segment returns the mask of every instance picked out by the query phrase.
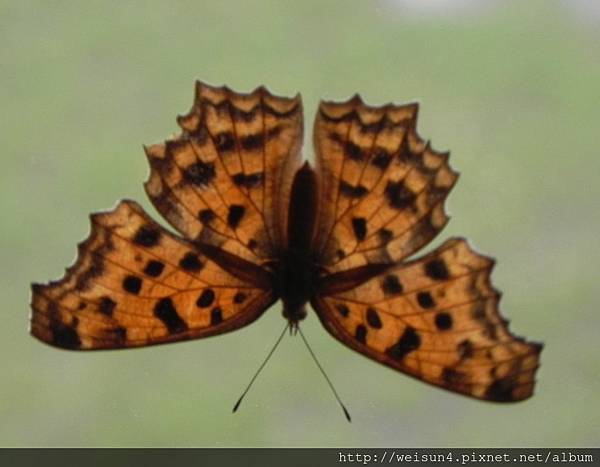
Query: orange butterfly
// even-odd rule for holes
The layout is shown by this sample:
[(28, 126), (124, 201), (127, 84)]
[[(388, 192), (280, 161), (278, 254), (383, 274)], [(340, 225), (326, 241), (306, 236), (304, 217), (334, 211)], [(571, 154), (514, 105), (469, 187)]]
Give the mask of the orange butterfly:
[(403, 261), (432, 240), (448, 221), (443, 202), (459, 176), (447, 164), (448, 155), (434, 151), (416, 134), (417, 104), (369, 107), (357, 96), (344, 103), (321, 102), (314, 126), (316, 169), (300, 160), (303, 120), (301, 99), (273, 96), (262, 86), (248, 95), (198, 82), (192, 111), (177, 119), (182, 131), (179, 137), (145, 148), (152, 172), (144, 187), (154, 206), (182, 236), (174, 235), (152, 220), (135, 201), (123, 200), (114, 211), (93, 214), (90, 238), (79, 245), (79, 257), (61, 280), (44, 285), (33, 284), (31, 331), (36, 338), (60, 348), (79, 350), (128, 348), (200, 338), (235, 330), (256, 320), (280, 298), (283, 303), (283, 315), (293, 330), (306, 315), (305, 306), (309, 302), (328, 332), (347, 346), (380, 363), (434, 385), (480, 399), (505, 402), (522, 400), (532, 395), (542, 346), (512, 335), (498, 310), (499, 293), (489, 283), (493, 260), (474, 252), (463, 238), (452, 238), (421, 258)]

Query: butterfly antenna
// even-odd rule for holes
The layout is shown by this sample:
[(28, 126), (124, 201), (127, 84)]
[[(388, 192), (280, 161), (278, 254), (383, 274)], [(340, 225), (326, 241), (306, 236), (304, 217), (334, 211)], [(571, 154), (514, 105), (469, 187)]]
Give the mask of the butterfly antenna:
[(349, 413), (347, 409), (341, 400), (338, 394), (333, 385), (317, 358), (310, 346), (301, 329), (298, 326), (298, 330), (308, 350), (319, 369), (326, 380), (333, 393), (335, 397), (342, 409), (348, 422), (351, 422), (351, 418)]
[(235, 413), (238, 409), (244, 397), (247, 393), (262, 370), (265, 366), (280, 343), (284, 336), (286, 331), (290, 325), (287, 322), (281, 334), (267, 356), (254, 375), (246, 388), (234, 406), (232, 412)]

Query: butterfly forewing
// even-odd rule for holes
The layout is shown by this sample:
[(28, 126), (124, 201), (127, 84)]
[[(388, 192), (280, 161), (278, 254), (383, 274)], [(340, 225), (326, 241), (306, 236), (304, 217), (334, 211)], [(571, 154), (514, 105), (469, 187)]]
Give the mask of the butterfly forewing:
[(274, 258), (275, 253), (283, 248), (289, 190), (295, 169), (299, 166), (302, 129), (302, 109), (300, 97), (286, 98), (273, 96), (263, 87), (249, 94), (235, 93), (225, 87), (214, 87), (198, 82), (194, 104), (190, 112), (177, 120), (183, 132), (177, 137), (146, 149), (151, 168), (150, 178), (146, 184), (146, 191), (159, 212), (180, 232), (187, 238), (218, 247), (245, 260), (258, 264)]
[(320, 264), (332, 273), (354, 268), (368, 264), (395, 262), (409, 256), (431, 240), (444, 226), (448, 220), (443, 207), (444, 200), (455, 182), (458, 175), (447, 165), (447, 155), (433, 151), (416, 133), (417, 105), (369, 107), (356, 97), (345, 103), (322, 102), (318, 111), (315, 123), (314, 141), (316, 150), (321, 196), (318, 230), (315, 245), (320, 254)]

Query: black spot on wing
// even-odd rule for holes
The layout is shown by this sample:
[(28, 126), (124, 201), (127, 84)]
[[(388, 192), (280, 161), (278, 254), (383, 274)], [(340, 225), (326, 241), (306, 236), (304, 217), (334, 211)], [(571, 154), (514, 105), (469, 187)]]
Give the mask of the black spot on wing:
[(110, 298), (106, 296), (102, 296), (100, 300), (98, 307), (99, 311), (103, 314), (109, 317), (113, 315), (114, 310), (116, 306), (116, 302)]
[(52, 333), (52, 342), (55, 346), (68, 349), (75, 349), (81, 347), (81, 342), (77, 332), (73, 327), (65, 325), (64, 323), (58, 322), (52, 322), (50, 329)]
[(374, 156), (371, 161), (371, 164), (377, 167), (382, 170), (386, 169), (389, 165), (391, 161), (392, 156), (385, 151), (386, 150), (380, 149), (376, 149)]
[(366, 344), (366, 341), (367, 329), (364, 325), (360, 324), (356, 326), (355, 333), (355, 339), (362, 344)]
[(243, 292), (236, 292), (236, 293), (233, 298), (234, 303), (238, 304), (242, 303), (246, 300), (247, 296), (247, 294)]
[(354, 217), (352, 220), (352, 226), (355, 236), (359, 242), (366, 238), (367, 231), (366, 220), (365, 218), (358, 218)]
[(363, 160), (365, 156), (361, 148), (357, 145), (351, 141), (347, 141), (345, 144), (345, 148), (344, 149), (346, 154), (350, 159), (358, 161), (362, 161)]
[(203, 225), (208, 225), (217, 217), (212, 209), (201, 209), (198, 214), (198, 218)]
[(227, 152), (232, 151), (235, 147), (235, 140), (231, 132), (221, 132), (215, 136), (214, 140), (216, 149), (220, 152)]
[(213, 302), (215, 298), (215, 294), (213, 290), (211, 289), (205, 289), (201, 294), (197, 300), (196, 305), (201, 308), (205, 308), (210, 306)]
[(196, 254), (188, 252), (179, 260), (179, 266), (183, 269), (190, 272), (194, 272), (198, 271), (202, 269), (203, 265)]
[(122, 285), (123, 289), (129, 293), (133, 294), (137, 294), (140, 292), (142, 285), (142, 281), (139, 277), (132, 275), (128, 275), (122, 280)]
[(402, 180), (395, 182), (388, 181), (384, 193), (390, 205), (397, 209), (403, 209), (407, 207), (412, 206), (415, 200), (416, 196), (412, 191), (407, 188)]
[(245, 209), (244, 206), (238, 205), (230, 205), (227, 220), (228, 225), (233, 228), (236, 228), (239, 224), (245, 213)]
[(339, 187), (340, 193), (346, 196), (353, 198), (361, 198), (367, 195), (368, 191), (365, 187), (361, 185), (355, 186), (352, 185), (343, 180), (342, 180)]
[(350, 311), (348, 307), (344, 304), (336, 304), (335, 307), (340, 314), (341, 316), (346, 317), (349, 315)]
[(223, 320), (221, 307), (216, 307), (211, 310), (211, 319), (210, 324), (212, 325), (216, 325), (222, 322)]
[(517, 385), (517, 383), (514, 378), (510, 377), (506, 377), (497, 380), (492, 383), (486, 390), (485, 397), (491, 400), (502, 402), (508, 402), (513, 400), (512, 392)]
[(214, 179), (216, 175), (214, 165), (213, 163), (206, 163), (202, 161), (198, 161), (190, 165), (183, 170), (183, 176), (184, 180), (193, 184), (200, 187), (208, 184)]
[(396, 343), (386, 349), (386, 354), (393, 359), (399, 361), (403, 359), (406, 355), (420, 347), (421, 343), (420, 337), (415, 329), (409, 326), (405, 328), (405, 329), (402, 335)]
[(382, 323), (380, 318), (379, 315), (376, 310), (370, 307), (367, 309), (366, 318), (368, 325), (373, 328), (379, 329), (382, 327)]
[(264, 144), (263, 135), (259, 133), (260, 134), (247, 135), (241, 139), (240, 144), (243, 149), (247, 151), (253, 151), (262, 148)]
[(430, 261), (426, 263), (424, 267), (426, 275), (431, 278), (435, 280), (445, 280), (449, 278), (449, 274), (448, 270), (444, 261), (440, 259), (436, 259)]
[(164, 269), (165, 265), (161, 261), (155, 260), (151, 260), (146, 263), (143, 273), (151, 277), (156, 277), (160, 276)]
[(448, 330), (452, 328), (453, 322), (452, 317), (449, 313), (445, 312), (440, 312), (436, 314), (434, 319), (436, 327), (440, 330)]
[(146, 247), (153, 247), (157, 245), (160, 239), (160, 234), (159, 230), (153, 227), (145, 226), (141, 226), (137, 231), (133, 239), (134, 243)]
[(178, 314), (171, 298), (167, 297), (158, 301), (154, 308), (154, 316), (158, 318), (167, 328), (169, 333), (172, 334), (183, 332), (187, 329), (187, 325)]
[(392, 295), (399, 294), (403, 292), (403, 287), (399, 280), (397, 276), (393, 274), (389, 274), (384, 277), (381, 286), (383, 291), (385, 295)]
[(417, 295), (417, 301), (421, 308), (427, 309), (432, 308), (435, 306), (435, 302), (433, 298), (429, 292), (419, 292)]
[(264, 173), (260, 172), (249, 174), (241, 173), (235, 174), (232, 178), (235, 185), (247, 188), (254, 188), (261, 185), (263, 183)]

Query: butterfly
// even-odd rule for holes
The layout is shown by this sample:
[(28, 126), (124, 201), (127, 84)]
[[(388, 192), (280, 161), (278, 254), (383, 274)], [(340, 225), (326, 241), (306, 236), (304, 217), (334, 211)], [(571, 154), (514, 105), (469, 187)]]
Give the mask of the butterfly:
[(300, 95), (290, 98), (273, 95), (263, 86), (248, 94), (197, 82), (192, 110), (176, 119), (182, 133), (162, 143), (144, 147), (151, 170), (144, 187), (154, 206), (178, 234), (159, 226), (135, 201), (122, 200), (113, 211), (92, 214), (90, 238), (79, 244), (77, 260), (59, 281), (32, 285), (31, 334), (42, 341), (56, 347), (74, 350), (120, 349), (196, 339), (236, 330), (256, 320), (278, 300), (283, 301), (283, 317), (295, 331), (306, 316), (309, 303), (328, 332), (341, 343), (375, 361), (430, 384), (474, 398), (503, 402), (519, 401), (532, 396), (542, 346), (511, 334), (498, 308), (500, 294), (490, 283), (493, 260), (474, 251), (464, 238), (451, 238), (427, 254), (407, 260), (432, 240), (449, 221), (443, 205), (458, 176), (448, 165), (448, 154), (435, 151), (416, 132), (418, 104), (369, 106), (357, 95), (345, 102), (321, 101), (314, 124), (315, 167), (302, 161), (303, 113)]

